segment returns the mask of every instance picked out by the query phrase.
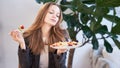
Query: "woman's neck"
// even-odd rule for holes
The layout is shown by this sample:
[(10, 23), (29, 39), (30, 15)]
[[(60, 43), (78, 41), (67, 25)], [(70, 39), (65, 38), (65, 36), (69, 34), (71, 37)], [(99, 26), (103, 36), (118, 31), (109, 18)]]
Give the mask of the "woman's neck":
[(49, 36), (50, 31), (51, 27), (48, 25), (44, 24), (42, 27), (42, 34), (43, 38), (48, 38)]

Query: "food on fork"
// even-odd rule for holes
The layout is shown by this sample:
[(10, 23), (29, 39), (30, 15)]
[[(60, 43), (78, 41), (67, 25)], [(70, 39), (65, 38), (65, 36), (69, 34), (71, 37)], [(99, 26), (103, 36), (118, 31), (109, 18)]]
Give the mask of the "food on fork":
[(24, 28), (24, 25), (20, 25), (18, 28), (19, 31), (22, 32), (23, 32)]

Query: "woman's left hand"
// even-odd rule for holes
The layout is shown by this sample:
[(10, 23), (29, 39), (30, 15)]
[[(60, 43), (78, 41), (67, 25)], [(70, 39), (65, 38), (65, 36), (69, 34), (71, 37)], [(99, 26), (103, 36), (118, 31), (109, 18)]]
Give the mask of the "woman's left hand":
[(61, 55), (63, 53), (67, 52), (69, 50), (65, 49), (57, 49), (57, 55)]

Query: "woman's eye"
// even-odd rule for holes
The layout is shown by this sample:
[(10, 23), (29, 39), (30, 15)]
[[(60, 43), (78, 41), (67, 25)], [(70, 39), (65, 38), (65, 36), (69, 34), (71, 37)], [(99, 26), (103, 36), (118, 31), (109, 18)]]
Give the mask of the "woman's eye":
[(50, 11), (49, 13), (52, 14), (54, 13)]
[(58, 17), (61, 15), (56, 15)]
[[(50, 11), (49, 12), (50, 14), (54, 14), (54, 12)], [(61, 15), (57, 14), (56, 13), (56, 17), (59, 17)]]

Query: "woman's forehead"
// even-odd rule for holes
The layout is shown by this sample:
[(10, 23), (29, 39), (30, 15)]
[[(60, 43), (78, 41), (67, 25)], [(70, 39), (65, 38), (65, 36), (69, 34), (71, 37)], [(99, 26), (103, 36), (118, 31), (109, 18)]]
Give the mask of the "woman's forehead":
[(51, 5), (48, 10), (50, 11), (54, 11), (58, 13), (60, 13), (60, 8), (59, 7), (55, 5)]

